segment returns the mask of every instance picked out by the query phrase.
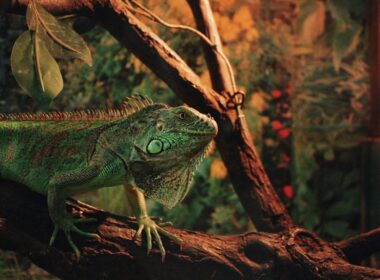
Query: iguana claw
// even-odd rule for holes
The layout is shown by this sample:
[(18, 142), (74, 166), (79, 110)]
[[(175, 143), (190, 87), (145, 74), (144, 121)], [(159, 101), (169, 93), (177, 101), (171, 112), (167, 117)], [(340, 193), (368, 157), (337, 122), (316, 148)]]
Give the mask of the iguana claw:
[(149, 254), (152, 248), (152, 232), (154, 236), (160, 250), (161, 256), (162, 261), (164, 261), (166, 254), (165, 248), (164, 247), (159, 233), (173, 240), (176, 244), (181, 244), (182, 240), (175, 235), (169, 232), (162, 228), (164, 226), (168, 226), (172, 224), (171, 222), (162, 223), (158, 224), (154, 221), (148, 216), (137, 217), (138, 228), (133, 238), (135, 241), (139, 236), (140, 238), (143, 230), (144, 230), (146, 235), (147, 241), (147, 254)]
[(101, 237), (97, 234), (93, 233), (89, 233), (81, 230), (74, 225), (74, 223), (77, 223), (94, 221), (95, 220), (91, 218), (89, 219), (83, 219), (71, 220), (67, 219), (60, 223), (54, 225), (54, 229), (52, 235), (50, 239), (49, 244), (51, 247), (54, 243), (59, 229), (63, 230), (64, 233), (70, 246), (73, 250), (78, 260), (80, 257), (80, 251), (76, 245), (73, 241), (71, 235), (71, 231), (75, 232), (80, 235), (90, 238), (94, 238), (98, 239)]

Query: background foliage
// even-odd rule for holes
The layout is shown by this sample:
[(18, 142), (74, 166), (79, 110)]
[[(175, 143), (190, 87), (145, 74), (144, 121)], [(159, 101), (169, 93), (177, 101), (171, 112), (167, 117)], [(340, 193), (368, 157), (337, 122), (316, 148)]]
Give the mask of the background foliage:
[[(367, 112), (368, 80), (366, 25), (366, 7), (361, 0), (328, 0), (324, 1), (310, 0), (299, 1), (291, 0), (250, 1), (246, 0), (213, 0), (212, 5), (225, 50), (233, 65), (238, 85), (247, 95), (244, 110), (256, 145), (272, 182), (297, 223), (301, 224), (330, 240), (345, 238), (360, 230), (359, 210), (361, 162), (360, 141), (364, 135)], [(96, 27), (82, 35), (88, 43), (93, 56), (93, 66), (89, 67), (77, 60), (59, 61), (64, 82), (63, 90), (50, 107), (56, 110), (70, 110), (88, 108), (103, 108), (115, 106), (125, 97), (137, 92), (149, 96), (155, 101), (177, 105), (182, 104), (165, 85), (100, 27)], [(229, 181), (227, 172), (217, 152), (213, 151), (201, 165), (195, 177), (193, 188), (183, 203), (170, 211), (152, 201), (148, 201), (150, 214), (173, 221), (175, 226), (218, 234), (231, 234), (254, 229), (253, 225), (249, 222)], [(39, 106), (17, 86), (9, 70), (10, 49), (16, 38), (25, 28), (25, 20), (21, 17), (2, 16), (0, 23), (0, 112), (37, 111)], [(209, 75), (207, 71), (198, 39), (190, 34), (167, 29), (150, 22), (146, 22), (164, 38), (201, 77), (203, 82), (210, 85)], [(101, 190), (81, 196), (80, 199), (116, 213), (130, 214), (122, 187)], [(144, 3), (168, 22), (195, 26), (190, 10), (182, 1), (149, 1)], [(9, 262), (9, 252), (0, 261), (0, 271), (12, 268), (15, 263)], [(17, 271), (26, 271), (22, 265), (15, 265)], [(26, 278), (35, 278), (30, 272)]]

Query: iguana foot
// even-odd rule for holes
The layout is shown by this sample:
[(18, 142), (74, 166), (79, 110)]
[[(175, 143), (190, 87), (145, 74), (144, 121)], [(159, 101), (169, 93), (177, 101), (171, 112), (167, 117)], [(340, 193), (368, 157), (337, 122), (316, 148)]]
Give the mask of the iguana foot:
[(80, 257), (80, 251), (76, 245), (73, 241), (71, 235), (71, 231), (75, 232), (80, 235), (90, 238), (95, 238), (99, 239), (100, 237), (98, 234), (90, 233), (81, 230), (74, 225), (74, 223), (89, 222), (94, 220), (90, 218), (91, 219), (84, 219), (76, 220), (66, 219), (57, 223), (54, 224), (54, 229), (52, 235), (50, 239), (49, 245), (52, 246), (56, 238), (58, 231), (61, 229), (64, 233), (70, 246), (73, 250), (78, 260)]
[(155, 224), (157, 223), (148, 216), (137, 217), (138, 226), (139, 226), (132, 240), (135, 240), (141, 236), (143, 229), (146, 235), (147, 241), (147, 254), (149, 254), (152, 248), (152, 232), (154, 236), (159, 248), (161, 255), (163, 261), (164, 261), (166, 254), (161, 238), (159, 233), (173, 240), (176, 244), (181, 244), (182, 240), (175, 235), (169, 232), (161, 227), (172, 225), (172, 223), (170, 222)]

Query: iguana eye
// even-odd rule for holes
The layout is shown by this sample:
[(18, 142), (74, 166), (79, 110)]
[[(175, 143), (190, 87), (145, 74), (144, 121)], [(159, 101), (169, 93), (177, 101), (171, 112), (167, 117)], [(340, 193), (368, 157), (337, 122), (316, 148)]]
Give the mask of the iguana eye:
[(148, 153), (153, 154), (158, 154), (162, 152), (164, 147), (164, 143), (160, 140), (154, 139), (150, 141), (147, 147), (147, 149)]
[(182, 119), (184, 119), (186, 116), (186, 114), (182, 112), (179, 114), (179, 118)]

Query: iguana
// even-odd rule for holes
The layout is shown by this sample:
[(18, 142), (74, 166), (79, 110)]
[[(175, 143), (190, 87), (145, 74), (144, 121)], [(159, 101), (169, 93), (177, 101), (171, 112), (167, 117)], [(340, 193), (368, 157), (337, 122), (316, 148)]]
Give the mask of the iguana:
[(204, 115), (193, 109), (185, 106), (169, 107), (163, 104), (156, 104), (142, 96), (134, 96), (124, 101), (120, 109), (67, 112), (0, 114), (0, 178), (8, 179), (24, 184), (34, 191), (47, 196), (48, 212), (55, 226), (49, 242), (52, 246), (59, 230), (63, 230), (69, 244), (79, 259), (80, 251), (71, 238), (71, 232), (88, 237), (100, 238), (97, 234), (84, 232), (75, 225), (77, 221), (66, 212), (65, 205), (66, 198), (73, 195), (100, 188), (124, 184), (127, 189), (128, 199), (134, 209), (138, 224), (138, 229), (135, 236), (141, 236), (143, 229), (146, 233), (148, 254), (152, 247), (151, 234), (155, 236), (163, 259), (165, 255), (159, 232), (177, 242), (181, 240), (158, 225), (148, 216), (144, 196), (150, 197), (170, 208), (174, 206), (182, 200), (189, 190), (194, 171), (206, 152), (217, 132), (216, 122), (209, 116)]

